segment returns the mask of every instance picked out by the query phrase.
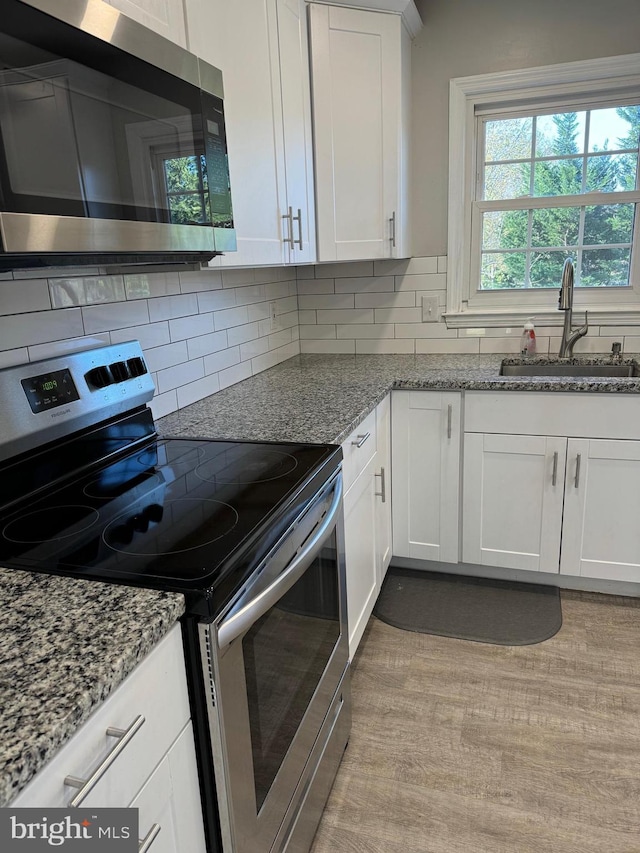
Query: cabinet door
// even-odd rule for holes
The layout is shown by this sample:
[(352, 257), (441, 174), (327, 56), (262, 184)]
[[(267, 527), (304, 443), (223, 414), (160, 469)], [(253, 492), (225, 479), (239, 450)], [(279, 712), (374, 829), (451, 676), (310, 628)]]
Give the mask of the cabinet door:
[(376, 515), (375, 530), (378, 583), (381, 586), (392, 557), (392, 526), (391, 503), (391, 415), (390, 394), (378, 404), (376, 411), (376, 437), (377, 447), (375, 461), (375, 479)]
[(122, 12), (122, 13), (175, 43), (183, 47), (187, 45), (183, 0), (105, 0), (112, 6)]
[(281, 172), (285, 182), (284, 192), (281, 188), (282, 209), (281, 214), (287, 216), (291, 207), (292, 222), (283, 220), (283, 225), (287, 232), (284, 236), (293, 240), (286, 245), (289, 251), (288, 261), (292, 263), (310, 263), (316, 260), (315, 211), (312, 128), (311, 119), (309, 55), (306, 9), (305, 0), (277, 0), (277, 27), (281, 100), (276, 114), (280, 113), (283, 141), (284, 167)]
[(567, 439), (554, 437), (467, 433), (464, 438), (463, 535), (463, 562), (535, 571), (559, 572), (559, 565), (566, 452)]
[(260, 265), (282, 264), (285, 259), (279, 192), (279, 169), (284, 170), (284, 161), (281, 125), (276, 123), (281, 113), (279, 80), (276, 7), (274, 0), (187, 0), (190, 50), (221, 69), (223, 74), (225, 118), (233, 209), (238, 249), (214, 260), (210, 266)]
[(130, 807), (139, 809), (139, 828), (141, 839), (148, 837), (155, 825), (160, 828), (152, 847), (153, 853), (205, 853), (205, 842), (192, 725), (189, 723), (133, 801)]
[(570, 439), (568, 443), (562, 543), (561, 573), (571, 575), (640, 583), (640, 441)]
[(399, 197), (400, 119), (402, 80), (401, 53), (401, 18), (397, 15), (317, 4), (310, 4), (311, 55), (317, 206), (318, 260), (325, 261), (396, 257), (397, 248), (393, 247), (394, 226), (398, 229), (400, 216)]
[(458, 563), (459, 521), (460, 431), (461, 397), (460, 393), (445, 393), (426, 391), (398, 391), (392, 393), (392, 457), (393, 479), (392, 502), (393, 526), (393, 553), (398, 556)]
[(375, 454), (344, 497), (346, 581), (350, 658), (353, 658), (373, 608), (379, 590), (375, 540), (376, 504), (374, 477), (376, 459)]

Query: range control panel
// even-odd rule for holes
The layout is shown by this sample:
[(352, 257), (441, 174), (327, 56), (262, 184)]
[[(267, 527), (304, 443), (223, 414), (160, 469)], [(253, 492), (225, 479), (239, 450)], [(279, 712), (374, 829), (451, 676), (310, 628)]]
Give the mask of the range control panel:
[(14, 366), (0, 370), (0, 460), (14, 456), (52, 440), (140, 406), (151, 400), (155, 389), (139, 341), (129, 341), (124, 343), (71, 353), (37, 362)]

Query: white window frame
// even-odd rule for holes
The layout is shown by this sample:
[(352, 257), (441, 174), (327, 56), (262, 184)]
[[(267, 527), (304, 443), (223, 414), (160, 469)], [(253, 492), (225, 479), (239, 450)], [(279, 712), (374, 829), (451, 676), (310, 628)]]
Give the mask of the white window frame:
[[(448, 255), (446, 323), (450, 328), (499, 327), (521, 324), (533, 315), (540, 326), (562, 325), (564, 315), (557, 310), (556, 288), (477, 292), (473, 275), (477, 267), (478, 244), (472, 245), (472, 206), (479, 165), (476, 160), (478, 150), (477, 129), (480, 125), (475, 112), (489, 109), (495, 113), (512, 108), (539, 110), (542, 102), (592, 105), (604, 103), (609, 99), (635, 101), (640, 95), (640, 53), (454, 79), (450, 81)], [(640, 322), (640, 256), (640, 216), (636, 216), (630, 287), (603, 290), (598, 288), (575, 288), (574, 312), (589, 311), (590, 322), (596, 325), (621, 325)], [(590, 196), (585, 195), (581, 203), (588, 204)], [(540, 204), (551, 206), (549, 198)], [(554, 196), (553, 205), (560, 200)], [(532, 207), (539, 202), (532, 199)]]

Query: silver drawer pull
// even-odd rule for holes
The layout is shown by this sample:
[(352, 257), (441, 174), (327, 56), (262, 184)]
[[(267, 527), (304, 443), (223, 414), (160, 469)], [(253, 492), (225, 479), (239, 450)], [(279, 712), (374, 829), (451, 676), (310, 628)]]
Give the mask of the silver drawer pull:
[(449, 404), (447, 414), (447, 438), (451, 440), (452, 434), (452, 404)]
[(576, 454), (576, 467), (574, 485), (576, 489), (579, 487), (580, 474), (581, 462), (581, 454)]
[(147, 853), (155, 839), (161, 830), (161, 826), (158, 824), (153, 824), (144, 839), (140, 840), (139, 841), (138, 853)]
[(370, 432), (363, 434), (358, 434), (356, 437), (357, 440), (351, 441), (351, 444), (359, 448), (362, 447), (367, 440), (370, 436)]
[(386, 502), (386, 487), (385, 470), (382, 466), (380, 473), (375, 473), (374, 477), (380, 477), (381, 481), (381, 492), (375, 492), (375, 495), (381, 497), (381, 502), (384, 503)]
[[(298, 221), (298, 229), (299, 235), (298, 239), (293, 241), (293, 244), (298, 245), (299, 249), (303, 249), (302, 230), (302, 213), (300, 208), (299, 208), (296, 216), (292, 216), (291, 222)], [(290, 216), (291, 214), (291, 207), (290, 209)], [(293, 239), (293, 234), (291, 238)]]
[(122, 752), (145, 722), (145, 717), (139, 714), (126, 730), (110, 727), (106, 731), (107, 736), (119, 739), (116, 744), (93, 772), (87, 780), (72, 776), (65, 777), (63, 784), (80, 789), (68, 803), (68, 807), (78, 807), (84, 800), (114, 761)]
[(556, 487), (557, 481), (557, 477), (558, 461), (559, 455), (557, 451), (553, 454), (553, 463), (552, 482), (552, 486)]
[(294, 243), (293, 230), (293, 214), (292, 207), (288, 207), (288, 213), (281, 216), (281, 219), (288, 221), (288, 236), (282, 238), (282, 243), (289, 243), (293, 247)]

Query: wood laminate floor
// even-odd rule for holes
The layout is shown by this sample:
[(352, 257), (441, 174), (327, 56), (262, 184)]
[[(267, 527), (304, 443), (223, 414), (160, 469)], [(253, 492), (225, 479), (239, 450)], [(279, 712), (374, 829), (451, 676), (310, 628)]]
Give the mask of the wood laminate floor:
[(353, 726), (351, 738), (316, 836), (312, 853), (553, 853), (640, 853), (640, 600), (562, 592), (563, 626), (555, 637), (540, 644), (521, 647), (496, 646), (403, 631), (371, 618), (353, 667)]

